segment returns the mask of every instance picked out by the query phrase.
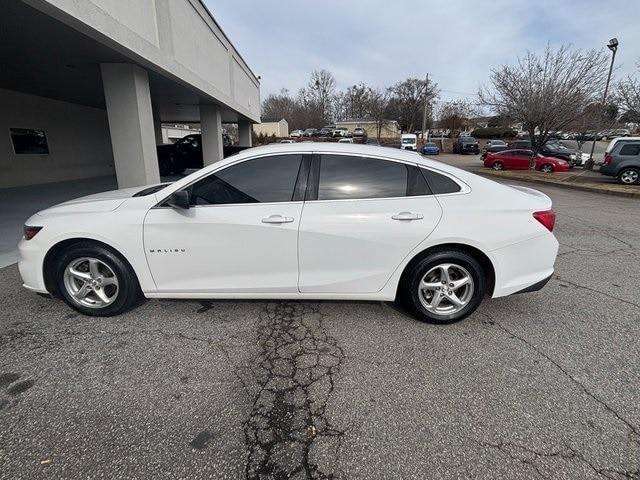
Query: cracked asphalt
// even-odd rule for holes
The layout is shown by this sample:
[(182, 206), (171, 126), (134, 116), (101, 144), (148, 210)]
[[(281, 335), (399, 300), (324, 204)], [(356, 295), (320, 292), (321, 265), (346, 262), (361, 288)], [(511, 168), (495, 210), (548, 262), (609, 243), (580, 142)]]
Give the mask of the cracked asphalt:
[(365, 479), (378, 478), (639, 479), (640, 475), (640, 219), (638, 200), (536, 186), (551, 196), (558, 213), (556, 233), (561, 245), (555, 276), (541, 292), (486, 301), (472, 317), (455, 325), (437, 326), (417, 322), (393, 304), (374, 302), (149, 301), (126, 315), (107, 319), (82, 317), (61, 303), (23, 291), (15, 265), (0, 270), (0, 479), (67, 478), (284, 478)]

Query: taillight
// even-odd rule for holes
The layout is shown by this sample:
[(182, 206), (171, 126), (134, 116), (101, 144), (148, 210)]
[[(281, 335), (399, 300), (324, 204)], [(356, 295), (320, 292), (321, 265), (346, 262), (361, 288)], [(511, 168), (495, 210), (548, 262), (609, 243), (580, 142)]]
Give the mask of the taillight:
[(44, 227), (38, 226), (31, 226), (25, 225), (24, 228), (24, 236), (25, 240), (30, 240), (35, 237), (35, 235)]
[(546, 211), (539, 211), (533, 213), (533, 217), (538, 221), (546, 228), (551, 232), (552, 232), (555, 224), (556, 214), (554, 210), (548, 210)]
[(604, 161), (603, 159), (603, 164), (606, 165), (610, 164), (613, 159), (612, 155), (608, 154), (605, 154)]

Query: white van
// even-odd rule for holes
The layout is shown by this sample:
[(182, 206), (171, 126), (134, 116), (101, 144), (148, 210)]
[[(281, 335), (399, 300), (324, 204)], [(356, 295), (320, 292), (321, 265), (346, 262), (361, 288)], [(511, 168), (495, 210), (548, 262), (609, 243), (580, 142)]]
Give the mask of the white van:
[(416, 151), (417, 149), (417, 136), (414, 134), (402, 134), (401, 137), (401, 143), (400, 148), (406, 150), (411, 150)]

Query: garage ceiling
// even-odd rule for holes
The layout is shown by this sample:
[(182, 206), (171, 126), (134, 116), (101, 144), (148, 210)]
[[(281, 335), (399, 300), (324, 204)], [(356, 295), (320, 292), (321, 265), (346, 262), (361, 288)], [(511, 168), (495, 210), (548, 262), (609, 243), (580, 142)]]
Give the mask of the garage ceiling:
[[(0, 88), (13, 90), (98, 108), (106, 108), (99, 65), (103, 63), (120, 62), (133, 62), (130, 58), (112, 49), (35, 9), (19, 1), (3, 2), (0, 22)], [(149, 72), (152, 103), (163, 122), (199, 122), (199, 103), (210, 103), (188, 88), (153, 72)], [(235, 112), (223, 110), (223, 120), (227, 122), (238, 121)]]

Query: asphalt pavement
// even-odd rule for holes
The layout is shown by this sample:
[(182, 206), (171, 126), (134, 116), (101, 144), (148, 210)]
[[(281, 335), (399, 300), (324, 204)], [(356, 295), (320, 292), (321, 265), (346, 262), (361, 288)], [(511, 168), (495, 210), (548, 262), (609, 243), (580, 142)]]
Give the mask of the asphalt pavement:
[(640, 228), (637, 200), (535, 185), (551, 197), (559, 214), (555, 232), (561, 244), (555, 275), (542, 291), (486, 301), (472, 317), (453, 325), (437, 326), (418, 322), (391, 302), (147, 301), (136, 310), (115, 318), (90, 318), (79, 315), (59, 301), (42, 298), (21, 288), (16, 266), (0, 269), (0, 479), (64, 478), (344, 478), (624, 479), (640, 477)]

